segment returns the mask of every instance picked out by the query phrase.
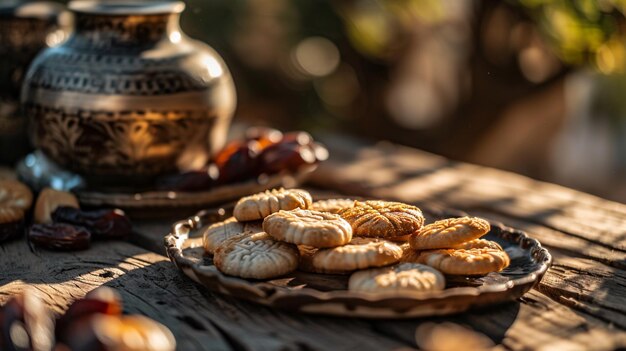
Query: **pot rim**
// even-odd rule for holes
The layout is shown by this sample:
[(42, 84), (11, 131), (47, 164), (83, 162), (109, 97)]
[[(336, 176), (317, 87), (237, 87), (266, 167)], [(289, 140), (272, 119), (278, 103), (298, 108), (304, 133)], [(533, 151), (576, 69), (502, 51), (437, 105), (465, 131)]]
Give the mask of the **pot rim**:
[(18, 18), (24, 18), (47, 19), (54, 18), (63, 12), (65, 8), (62, 4), (49, 1), (41, 1), (29, 3), (19, 2), (21, 1), (10, 1), (0, 4), (0, 16), (12, 16)]
[(138, 0), (120, 2), (122, 1), (90, 0), (71, 0), (68, 5), (68, 9), (75, 13), (101, 15), (139, 15), (176, 14), (181, 13), (185, 8), (185, 3), (181, 1), (136, 1)]

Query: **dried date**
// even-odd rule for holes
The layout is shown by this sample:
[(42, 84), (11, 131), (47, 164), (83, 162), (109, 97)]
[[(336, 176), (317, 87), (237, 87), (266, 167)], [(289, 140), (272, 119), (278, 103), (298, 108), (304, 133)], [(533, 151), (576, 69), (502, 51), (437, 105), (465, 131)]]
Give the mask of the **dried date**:
[(91, 351), (95, 350), (102, 351), (138, 350), (145, 351), (173, 351), (176, 347), (176, 341), (169, 329), (157, 322), (146, 317), (137, 315), (123, 316), (115, 316), (103, 314), (96, 314), (80, 323), (73, 324), (72, 329), (64, 343), (70, 349), (74, 351)]
[(292, 132), (286, 133), (281, 141), (281, 143), (295, 143), (299, 145), (309, 145), (313, 142), (313, 138), (309, 133), (302, 131), (296, 131)]
[(78, 208), (79, 204), (78, 200), (74, 194), (49, 188), (45, 188), (40, 193), (36, 201), (34, 212), (34, 219), (35, 223), (52, 223), (51, 214), (58, 206), (69, 206)]
[(132, 232), (132, 225), (130, 220), (121, 209), (108, 209), (88, 211), (78, 209), (73, 207), (59, 206), (52, 214), (52, 218), (55, 223), (65, 223), (83, 227), (87, 229), (94, 237), (99, 239), (118, 238), (124, 238), (129, 236)]
[(317, 160), (314, 149), (307, 145), (303, 145), (293, 142), (281, 142), (271, 146), (264, 150), (260, 157), (261, 161), (260, 172), (267, 174), (273, 174), (278, 173), (284, 170), (295, 172), (302, 166), (315, 164)]
[(279, 142), (283, 139), (283, 134), (279, 130), (271, 128), (265, 127), (251, 127), (246, 130), (246, 140), (254, 140), (258, 142), (261, 149), (263, 149)]
[(77, 300), (69, 307), (65, 314), (58, 319), (56, 325), (56, 334), (57, 340), (66, 343), (71, 337), (72, 331), (75, 327), (75, 323), (84, 323), (86, 319), (96, 314), (103, 314), (117, 316), (122, 315), (122, 304), (120, 295), (113, 289), (106, 287), (100, 287), (88, 293), (83, 299)]
[(88, 248), (90, 244), (91, 234), (86, 228), (64, 223), (53, 223), (49, 224), (35, 224), (31, 226), (28, 235), (30, 241), (34, 244), (41, 247), (53, 250), (83, 250)]
[(316, 158), (317, 162), (321, 162), (327, 160), (329, 157), (329, 153), (327, 148), (321, 144), (316, 142), (312, 142), (310, 146), (312, 148)]
[(236, 142), (230, 144), (216, 156), (215, 163), (219, 170), (219, 183), (226, 183), (240, 181), (251, 178), (257, 170), (258, 158), (261, 148), (258, 142), (253, 139), (244, 143)]
[(185, 173), (167, 176), (162, 178), (157, 181), (157, 188), (161, 190), (182, 191), (192, 191), (209, 189), (215, 185), (219, 177), (219, 170), (216, 165), (212, 164), (201, 170), (185, 172)]

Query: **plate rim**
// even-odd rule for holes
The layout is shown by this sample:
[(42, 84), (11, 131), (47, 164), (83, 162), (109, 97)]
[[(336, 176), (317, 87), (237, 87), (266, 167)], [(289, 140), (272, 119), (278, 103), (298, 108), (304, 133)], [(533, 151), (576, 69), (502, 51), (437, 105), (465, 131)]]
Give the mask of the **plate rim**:
[(316, 165), (293, 172), (285, 171), (271, 175), (261, 179), (255, 178), (239, 182), (223, 184), (209, 189), (197, 191), (159, 190), (149, 190), (133, 192), (114, 191), (110, 192), (87, 189), (77, 189), (73, 190), (81, 203), (91, 206), (113, 205), (127, 209), (186, 207), (197, 206), (205, 206), (231, 200), (234, 194), (253, 193), (261, 188), (290, 187), (300, 184), (316, 169)]

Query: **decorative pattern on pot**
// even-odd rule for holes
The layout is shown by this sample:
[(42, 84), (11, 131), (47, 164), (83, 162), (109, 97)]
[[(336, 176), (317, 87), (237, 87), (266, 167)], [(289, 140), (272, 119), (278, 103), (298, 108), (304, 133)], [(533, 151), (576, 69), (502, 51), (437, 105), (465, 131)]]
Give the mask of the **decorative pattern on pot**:
[(57, 163), (88, 178), (103, 178), (112, 183), (125, 181), (129, 175), (145, 179), (179, 169), (190, 169), (205, 163), (210, 154), (223, 146), (236, 101), (234, 86), (227, 68), (217, 53), (206, 45), (188, 38), (179, 30), (178, 19), (184, 5), (178, 2), (107, 3), (81, 0), (71, 2), (69, 6), (76, 18), (74, 34), (62, 45), (44, 51), (31, 66), (23, 90), (22, 102), (26, 113), (32, 120), (32, 137), (36, 146)]

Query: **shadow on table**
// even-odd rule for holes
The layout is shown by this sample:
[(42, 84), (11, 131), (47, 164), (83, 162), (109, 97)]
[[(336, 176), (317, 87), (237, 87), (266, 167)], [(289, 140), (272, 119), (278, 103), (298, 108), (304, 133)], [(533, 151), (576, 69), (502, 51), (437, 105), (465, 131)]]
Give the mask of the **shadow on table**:
[(182, 275), (168, 260), (131, 271), (104, 284), (122, 292), (127, 312), (145, 314), (160, 321), (178, 333), (185, 334), (191, 332), (213, 338), (218, 337), (236, 348), (264, 349), (267, 344), (280, 343), (286, 348), (325, 349), (333, 344), (338, 348), (347, 347), (353, 343), (367, 349), (388, 349), (403, 346), (416, 347), (416, 330), (423, 324), (429, 322), (453, 322), (485, 335), (495, 343), (500, 343), (509, 328), (516, 320), (521, 305), (517, 301), (452, 316), (403, 320), (373, 320), (312, 315), (273, 309), (211, 292)]

